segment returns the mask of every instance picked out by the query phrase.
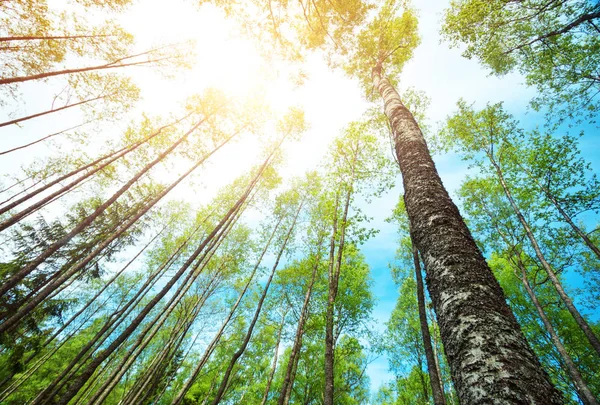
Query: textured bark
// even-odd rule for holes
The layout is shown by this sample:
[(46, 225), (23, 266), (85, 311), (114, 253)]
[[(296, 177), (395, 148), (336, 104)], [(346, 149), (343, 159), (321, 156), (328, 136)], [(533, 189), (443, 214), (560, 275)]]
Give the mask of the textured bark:
[(561, 394), (555, 389), (526, 341), (514, 316), (507, 304), (502, 290), (473, 239), (458, 210), (442, 184), (420, 129), (413, 116), (401, 102), (399, 95), (381, 71), (380, 66), (373, 70), (373, 82), (383, 99), (386, 113), (392, 129), (396, 154), (403, 177), (406, 207), (415, 243), (423, 258), (427, 275), (427, 285), (437, 315), (442, 339), (455, 385), (461, 404), (563, 404)]
[(426, 313), (424, 291), (419, 255), (416, 245), (412, 242), (412, 249), (416, 280), (417, 296), (419, 319), (427, 365), (434, 405), (445, 405), (446, 403), (440, 376), (437, 369), (435, 356), (432, 345)]
[(531, 245), (534, 250), (536, 256), (543, 267), (561, 299), (572, 316), (587, 338), (589, 342), (600, 357), (600, 341), (584, 318), (575, 306), (572, 300), (564, 289), (554, 270), (550, 264), (546, 259), (531, 228), (517, 205), (505, 180), (504, 176), (500, 167), (492, 155), (488, 153), (488, 157), (496, 172), (498, 179), (509, 202), (514, 212), (522, 226)]
[(543, 323), (546, 330), (550, 336), (552, 342), (559, 353), (576, 388), (579, 397), (582, 401), (584, 405), (598, 405), (598, 401), (594, 397), (579, 371), (573, 360), (566, 350), (539, 301), (528, 280), (526, 269), (520, 258), (516, 257), (516, 263), (521, 275), (517, 276), (522, 282), (531, 300), (534, 305), (539, 316)]

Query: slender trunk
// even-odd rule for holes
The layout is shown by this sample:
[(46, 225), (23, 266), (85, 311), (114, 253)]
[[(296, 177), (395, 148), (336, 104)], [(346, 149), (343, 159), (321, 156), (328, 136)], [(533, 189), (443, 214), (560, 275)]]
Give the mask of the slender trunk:
[[(347, 190), (340, 227), (340, 232), (339, 243), (336, 260), (334, 268), (330, 267), (328, 297), (326, 312), (325, 360), (325, 372), (324, 405), (334, 405), (334, 374), (336, 337), (334, 333), (334, 318), (335, 302), (337, 295), (342, 262), (349, 207), (353, 190), (355, 175), (355, 168), (359, 147), (357, 144), (357, 150), (353, 157), (351, 169), (351, 178), (350, 183), (346, 184)], [(334, 236), (335, 234), (337, 225), (334, 223)], [(336, 216), (337, 214), (337, 200), (336, 202)]]
[[(126, 398), (126, 403), (133, 404), (137, 401), (141, 394), (150, 394), (152, 390), (148, 388), (148, 384), (155, 384), (157, 379), (160, 381), (161, 377), (160, 373), (165, 371), (157, 369), (168, 359), (170, 364), (173, 356), (179, 347), (203, 306), (206, 301), (214, 291), (212, 282), (213, 283), (224, 266), (215, 272), (208, 284), (202, 293), (196, 300), (188, 314), (179, 318), (170, 335), (167, 343), (157, 356), (155, 356), (147, 370), (142, 376), (140, 383), (135, 385), (130, 389)], [(132, 364), (154, 337), (159, 330), (170, 315), (175, 307), (173, 306), (165, 311), (161, 314), (163, 321), (155, 322), (157, 318), (149, 323), (154, 331), (139, 344), (137, 343), (141, 340), (139, 336), (137, 342), (133, 345), (135, 350), (131, 356), (131, 351), (126, 355), (117, 368), (117, 372), (113, 372), (106, 380), (94, 397), (90, 400), (89, 404), (103, 404), (107, 396), (118, 383), (126, 371), (129, 370)], [(143, 332), (141, 337), (147, 334)], [(175, 305), (179, 304), (179, 299)]]
[(417, 296), (419, 319), (427, 365), (434, 405), (445, 405), (446, 403), (440, 376), (436, 367), (436, 363), (432, 345), (426, 313), (424, 291), (419, 255), (416, 245), (412, 242), (412, 251), (416, 280)]
[(212, 151), (195, 164), (183, 174), (173, 183), (162, 191), (155, 197), (141, 210), (133, 217), (126, 222), (115, 232), (108, 238), (98, 245), (88, 256), (61, 275), (48, 285), (30, 301), (18, 310), (15, 314), (0, 325), (0, 333), (16, 324), (21, 319), (32, 310), (59, 286), (82, 269), (98, 254), (133, 225), (167, 194), (207, 159), (233, 138), (237, 133), (228, 138)]
[(275, 373), (277, 365), (279, 347), (283, 330), (285, 325), (285, 320), (289, 307), (283, 313), (279, 329), (278, 330), (276, 342), (271, 370), (269, 375), (265, 389), (265, 392), (261, 401), (261, 405), (266, 405), (268, 398), (271, 386)]
[(116, 60), (105, 64), (72, 69), (68, 69), (31, 75), (0, 79), (0, 85), (3, 85), (45, 79), (51, 77), (76, 73), (88, 72), (102, 70), (117, 68), (136, 66), (141, 66), (155, 63), (170, 58), (166, 57), (162, 57), (154, 59), (143, 60), (136, 62), (127, 62), (123, 63), (124, 60), (131, 59), (135, 57), (150, 53), (150, 51), (138, 55), (134, 55)]
[(381, 65), (373, 69), (373, 81), (383, 100), (394, 138), (396, 154), (403, 177), (406, 206), (415, 244), (423, 257), (427, 274), (427, 284), (439, 322), (441, 336), (461, 404), (465, 405), (485, 403), (494, 404), (563, 404), (561, 394), (556, 390), (525, 339), (515, 318), (506, 302), (503, 292), (466, 226), (457, 208), (450, 198), (440, 179), (420, 129), (413, 116), (401, 102), (399, 95), (387, 79), (382, 76)]
[(564, 289), (554, 270), (545, 257), (527, 221), (514, 200), (506, 182), (504, 176), (500, 167), (491, 154), (488, 154), (489, 159), (495, 170), (499, 181), (508, 200), (514, 212), (526, 233), (526, 235), (539, 261), (542, 265), (561, 299), (572, 316), (587, 338), (590, 344), (600, 357), (600, 341), (586, 321), (575, 306), (573, 302)]
[(46, 115), (53, 113), (62, 111), (71, 108), (82, 105), (108, 97), (107, 95), (98, 96), (93, 98), (84, 100), (74, 103), (63, 106), (55, 109), (51, 109), (43, 112), (30, 115), (7, 121), (0, 123), (0, 127), (3, 127), (15, 124)]
[(287, 405), (289, 401), (294, 381), (294, 371), (298, 364), (300, 351), (302, 346), (302, 341), (304, 333), (304, 327), (308, 316), (310, 300), (321, 258), (321, 254), (320, 251), (322, 240), (318, 240), (319, 249), (315, 257), (315, 263), (312, 270), (311, 279), (306, 292), (298, 323), (294, 341), (288, 362), (285, 376), (282, 385), (278, 402), (279, 405)]
[(219, 342), (225, 329), (229, 323), (248, 289), (263, 259), (268, 250), (275, 235), (284, 217), (280, 217), (274, 228), (257, 261), (251, 272), (249, 277), (232, 308), (231, 308), (227, 317), (222, 324), (216, 335), (207, 347), (202, 357), (176, 396), (172, 400), (171, 405), (178, 405), (182, 402), (184, 397), (193, 384), (201, 370), (208, 360), (216, 346)]
[(230, 376), (237, 361), (244, 353), (250, 341), (254, 328), (259, 317), (271, 283), (285, 249), (295, 227), (297, 220), (304, 203), (300, 202), (289, 230), (286, 235), (274, 264), (259, 301), (252, 320), (250, 324), (241, 346), (234, 354), (224, 375), (216, 395), (211, 405), (217, 405), (221, 400), (229, 381)]
[(329, 285), (327, 306), (326, 311), (326, 330), (325, 345), (324, 368), (325, 381), (324, 394), (324, 405), (333, 405), (334, 376), (333, 328), (333, 304), (332, 300), (334, 274), (335, 272), (335, 253), (337, 233), (339, 195), (336, 191), (335, 206), (333, 215), (332, 234), (330, 240), (330, 246), (328, 270)]
[[(64, 323), (47, 339), (22, 361), (24, 365), (28, 364), (39, 352), (45, 348), (74, 322), (82, 314), (91, 307), (91, 306), (114, 281), (152, 244), (164, 231), (168, 227), (165, 225), (139, 252), (124, 266), (112, 277), (111, 277), (93, 297)], [(54, 353), (66, 340), (65, 339), (58, 347), (53, 349), (50, 353)], [(34, 366), (37, 370), (43, 363)], [(82, 324), (75, 330), (78, 330), (84, 325)]]
[[(435, 326), (435, 317), (431, 308), (429, 308), (429, 317), (432, 324), (433, 333), (432, 340), (433, 340), (432, 345), (434, 357), (435, 365), (437, 372), (438, 377), (439, 375), (440, 381), (442, 394), (443, 394), (445, 400), (445, 384), (444, 377), (441, 370), (437, 347), (440, 344), (437, 338), (437, 334)], [(452, 388), (449, 393), (451, 397), (451, 403), (453, 403), (452, 398)]]
[[(157, 269), (150, 274), (144, 283), (130, 300), (122, 308), (120, 305), (113, 315), (110, 316), (105, 324), (92, 340), (85, 345), (62, 373), (43, 391), (38, 396), (33, 403), (38, 403), (51, 393), (59, 390), (64, 382), (67, 375), (75, 366), (81, 360), (85, 361), (91, 354), (86, 355), (95, 344), (98, 348), (103, 343), (105, 339), (113, 333), (119, 325), (123, 319), (129, 316), (134, 309), (141, 301), (145, 295), (165, 273), (169, 268), (179, 257), (192, 238), (202, 225), (201, 223)], [(104, 336), (103, 340), (99, 341), (102, 336)], [(119, 315), (118, 319), (113, 316)]]
[(542, 191), (548, 200), (552, 203), (559, 213), (563, 218), (570, 226), (573, 230), (584, 242), (594, 253), (600, 260), (600, 250), (582, 229), (577, 226), (574, 222), (571, 216), (564, 210), (559, 202), (547, 187), (542, 184), (536, 177), (532, 175), (531, 171), (519, 164), (519, 166), (523, 169)]
[[(35, 141), (7, 150), (0, 152), (0, 156), (22, 149), (23, 149), (36, 144), (44, 141), (55, 136), (60, 135), (66, 132), (83, 126), (93, 121), (89, 120), (80, 124), (45, 136)], [(1, 190), (4, 191), (6, 190)]]
[(539, 316), (543, 323), (546, 330), (549, 334), (552, 342), (558, 351), (560, 356), (567, 368), (567, 370), (576, 388), (579, 397), (584, 405), (598, 405), (599, 403), (595, 398), (576, 366), (571, 357), (566, 350), (539, 301), (528, 280), (526, 269), (519, 256), (517, 259), (517, 266), (521, 273), (518, 277), (522, 282), (531, 300), (534, 305)]
[(96, 38), (100, 38), (113, 37), (116, 35), (102, 34), (96, 35), (76, 35), (54, 36), (18, 36), (0, 37), (0, 42), (17, 41), (26, 41), (37, 40), (41, 41), (50, 40), (64, 40), (73, 39)]
[[(141, 353), (148, 345), (176, 307), (181, 300), (189, 290), (192, 284), (203, 270), (221, 244), (223, 238), (231, 228), (238, 216), (234, 215), (229, 223), (224, 227), (224, 231), (213, 238), (210, 245), (192, 268), (189, 274), (179, 287), (165, 306), (165, 309), (152, 319), (137, 336), (136, 340), (132, 346), (123, 357), (118, 365), (110, 376), (106, 378), (99, 391), (90, 400), (89, 404), (103, 403), (107, 396), (118, 383), (124, 374), (132, 365)], [(196, 309), (200, 311), (200, 306)]]
[[(3, 214), (15, 207), (44, 191), (79, 173), (88, 169), (93, 168), (92, 170), (81, 177), (64, 186), (59, 190), (53, 193), (37, 204), (46, 202), (65, 192), (97, 172), (103, 169), (113, 162), (138, 148), (140, 146), (162, 133), (162, 130), (177, 124), (190, 115), (189, 114), (184, 117), (170, 124), (160, 127), (159, 129), (143, 139), (128, 146), (123, 147), (115, 151), (109, 153), (79, 168), (75, 169), (68, 173), (63, 175), (13, 202), (10, 204), (0, 209), (0, 214)], [(12, 197), (0, 204), (4, 204), (14, 197)], [(31, 206), (27, 213), (28, 215), (31, 211)], [(108, 159), (108, 162), (100, 163)], [(101, 164), (94, 168), (97, 164)]]
[(66, 405), (73, 398), (104, 360), (132, 334), (150, 312), (184, 274), (209, 243), (244, 203), (270, 161), (274, 151), (265, 161), (243, 194), (225, 216), (199, 246), (174, 275), (165, 285), (130, 323), (124, 331), (112, 341), (110, 345), (89, 362), (84, 371), (73, 381), (69, 385), (66, 391), (57, 402), (57, 405)]
[(130, 336), (141, 323), (148, 314), (169, 291), (181, 277), (200, 253), (219, 230), (227, 219), (230, 217), (243, 201), (239, 200), (239, 204), (236, 204), (199, 247), (195, 253), (191, 256), (177, 272), (130, 323), (122, 333), (112, 341), (110, 345), (99, 353), (94, 359), (90, 361), (82, 373), (69, 384), (66, 391), (57, 402), (57, 405), (66, 405), (75, 396), (106, 358)]

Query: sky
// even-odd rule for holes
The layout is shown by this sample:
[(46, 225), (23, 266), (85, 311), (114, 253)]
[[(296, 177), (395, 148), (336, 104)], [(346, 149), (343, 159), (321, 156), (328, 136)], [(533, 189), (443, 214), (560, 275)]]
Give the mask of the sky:
[[(344, 126), (361, 115), (368, 106), (357, 83), (340, 72), (330, 70), (318, 54), (310, 57), (304, 67), (308, 78), (302, 87), (291, 86), (286, 79), (294, 72), (287, 66), (264, 66), (251, 44), (237, 35), (235, 23), (225, 21), (219, 10), (204, 6), (200, 9), (188, 1), (170, 0), (167, 8), (164, 1), (146, 0), (135, 4), (118, 20), (138, 38), (140, 47), (192, 37), (197, 40), (196, 66), (190, 71), (179, 73), (174, 78), (165, 78), (147, 69), (136, 70), (135, 78), (142, 90), (143, 100), (128, 117), (132, 117), (142, 112), (164, 114), (188, 95), (213, 85), (239, 97), (254, 94), (256, 83), (269, 83), (264, 90), (267, 99), (280, 110), (296, 105), (304, 108), (309, 128), (302, 140), (287, 149), (287, 164), (282, 170), (285, 176), (291, 176), (316, 167), (321, 161), (330, 141), (339, 134)], [(399, 91), (413, 87), (426, 93), (431, 100), (427, 115), (429, 124), (434, 128), (454, 111), (457, 100), (462, 98), (480, 108), (486, 103), (504, 101), (506, 109), (530, 128), (542, 122), (541, 117), (527, 110), (527, 104), (536, 91), (523, 85), (523, 78), (514, 73), (500, 78), (491, 76), (477, 61), (463, 58), (460, 49), (450, 49), (439, 35), (440, 21), (448, 2), (444, 0), (431, 0), (427, 2), (414, 2), (419, 11), (419, 28), (421, 43), (400, 77)], [(366, 214), (373, 217), (371, 226), (381, 231), (361, 248), (372, 270), (374, 292), (378, 300), (373, 315), (379, 328), (383, 328), (395, 304), (398, 293), (389, 273), (389, 263), (393, 262), (397, 243), (395, 226), (386, 222), (401, 192), (399, 175), (398, 185), (384, 196), (364, 207)], [(203, 174), (201, 188), (177, 187), (173, 197), (196, 201), (209, 198), (217, 186), (230, 181), (256, 161), (260, 148), (251, 140), (246, 140), (223, 152)], [(65, 128), (70, 123), (76, 124), (82, 117), (76, 112), (66, 112), (34, 120), (20, 127), (4, 128), (0, 143), (1, 150), (36, 139), (42, 134)], [(2, 109), (0, 118), (47, 109), (60, 85), (53, 83), (32, 83), (22, 87), (24, 104), (12, 109)], [(64, 152), (65, 144), (59, 141), (55, 144), (47, 143), (2, 158), (2, 172), (15, 173), (21, 165), (28, 165), (35, 157)], [(433, 156), (445, 187), (453, 195), (468, 172), (467, 166), (454, 155)], [(591, 162), (596, 172), (600, 169), (600, 138), (592, 127), (582, 140), (584, 155)], [(386, 360), (383, 356), (371, 363), (368, 370), (373, 393), (382, 383), (391, 379)], [(90, 128), (90, 135), (101, 145), (107, 137), (116, 137), (129, 121), (122, 120), (104, 128), (100, 133)]]

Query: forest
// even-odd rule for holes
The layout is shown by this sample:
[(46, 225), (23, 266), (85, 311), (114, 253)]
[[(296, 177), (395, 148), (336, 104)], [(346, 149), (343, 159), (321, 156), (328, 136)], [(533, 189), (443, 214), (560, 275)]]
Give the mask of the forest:
[(600, 1), (594, 0), (180, 0), (0, 0), (0, 404), (177, 405), (253, 404), (306, 405), (600, 404), (600, 183), (596, 174), (600, 169)]

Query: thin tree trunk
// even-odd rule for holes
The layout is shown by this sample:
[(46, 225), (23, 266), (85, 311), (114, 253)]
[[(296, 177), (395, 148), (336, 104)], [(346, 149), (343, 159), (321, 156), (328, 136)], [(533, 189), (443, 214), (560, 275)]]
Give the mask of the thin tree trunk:
[(83, 268), (98, 254), (133, 225), (167, 194), (200, 165), (234, 137), (238, 132), (228, 138), (184, 173), (179, 178), (150, 201), (150, 203), (124, 224), (108, 238), (99, 245), (85, 258), (56, 279), (39, 293), (25, 305), (18, 310), (15, 314), (0, 325), (0, 333), (16, 324), (21, 319), (32, 310), (59, 286)]
[(30, 115), (7, 121), (0, 123), (0, 127), (3, 127), (15, 124), (46, 115), (53, 113), (59, 112), (67, 109), (82, 105), (108, 97), (107, 95), (103, 95), (92, 98), (84, 100), (61, 107)]
[[(437, 347), (440, 344), (437, 338), (437, 334), (435, 326), (435, 317), (433, 313), (433, 309), (429, 307), (429, 317), (432, 324), (433, 333), (432, 340), (433, 340), (432, 345), (436, 370), (439, 377), (440, 378), (441, 390), (444, 395), (445, 392), (445, 384), (444, 377), (441, 370)], [(449, 394), (451, 398), (451, 403), (453, 403), (452, 396), (452, 389), (450, 389)]]
[(589, 342), (600, 357), (600, 341), (586, 321), (575, 306), (573, 302), (564, 289), (554, 270), (545, 257), (527, 221), (514, 200), (503, 175), (501, 168), (495, 160), (492, 155), (488, 154), (489, 159), (495, 170), (499, 181), (508, 200), (514, 212), (526, 233), (528, 239), (538, 259), (566, 307), (587, 338)]
[[(72, 360), (70, 365), (41, 393), (38, 396), (33, 403), (37, 403), (54, 390), (58, 390), (63, 385), (58, 385), (68, 373), (86, 354), (95, 345), (100, 346), (108, 336), (114, 332), (122, 320), (126, 318), (140, 302), (145, 295), (165, 273), (169, 268), (179, 257), (194, 235), (200, 228), (203, 224), (200, 224), (157, 269), (150, 274), (144, 283), (130, 300), (126, 303), (124, 307), (119, 307), (115, 313), (111, 315), (105, 324), (95, 337), (82, 348), (77, 356)], [(119, 322), (114, 318), (115, 314), (119, 315)], [(103, 340), (98, 343), (100, 338), (107, 332)]]
[(280, 217), (274, 228), (257, 261), (251, 272), (249, 277), (238, 297), (231, 309), (227, 317), (222, 324), (216, 335), (207, 347), (202, 357), (176, 396), (172, 400), (171, 405), (178, 405), (182, 402), (184, 397), (193, 384), (201, 370), (208, 360), (214, 349), (219, 342), (225, 329), (229, 323), (248, 289), (263, 259), (268, 250), (275, 235), (284, 217)]
[(241, 346), (234, 354), (224, 375), (216, 395), (211, 405), (217, 405), (221, 400), (229, 381), (230, 376), (237, 361), (244, 353), (250, 341), (254, 328), (259, 317), (271, 283), (285, 249), (295, 227), (299, 215), (303, 206), (303, 202), (300, 202), (289, 230), (286, 235), (274, 264), (259, 301), (252, 320), (250, 324)]
[(330, 246), (328, 272), (329, 281), (328, 298), (326, 312), (326, 330), (325, 345), (324, 368), (325, 381), (324, 392), (324, 405), (333, 405), (334, 377), (334, 372), (333, 367), (334, 363), (333, 340), (333, 302), (330, 302), (332, 297), (332, 284), (334, 279), (335, 267), (335, 253), (337, 232), (339, 195), (336, 191), (335, 206), (333, 216), (332, 233), (330, 241)]
[(547, 198), (552, 203), (559, 213), (570, 226), (573, 230), (595, 254), (600, 260), (600, 250), (582, 229), (577, 226), (574, 222), (571, 216), (563, 209), (561, 205), (548, 188), (541, 183), (536, 177), (532, 175), (531, 171), (524, 167), (523, 165), (519, 164), (519, 166), (523, 169), (542, 191)]
[(28, 41), (37, 40), (41, 41), (50, 40), (62, 40), (73, 39), (96, 38), (100, 38), (113, 37), (116, 35), (112, 35), (106, 34), (107, 35), (100, 34), (96, 35), (76, 35), (54, 36), (16, 36), (0, 37), (0, 42), (19, 41)]
[(154, 63), (170, 58), (166, 57), (162, 57), (134, 62), (127, 62), (123, 63), (123, 61), (152, 53), (154, 51), (147, 51), (142, 53), (121, 58), (105, 64), (72, 69), (68, 69), (31, 75), (0, 79), (0, 85), (19, 83), (43, 79), (51, 77), (69, 74), (86, 72), (109, 69), (145, 65)]
[(288, 362), (285, 376), (282, 385), (278, 402), (279, 405), (287, 405), (289, 401), (294, 381), (294, 370), (298, 363), (301, 346), (304, 333), (304, 327), (308, 316), (310, 300), (322, 254), (320, 252), (322, 240), (318, 240), (318, 244), (319, 248), (315, 257), (315, 264), (311, 275), (311, 279), (306, 292), (298, 323), (294, 341)]
[(67, 405), (70, 401), (75, 396), (106, 358), (129, 337), (140, 324), (148, 314), (169, 291), (181, 277), (200, 253), (228, 219), (232, 215), (243, 202), (247, 194), (245, 193), (243, 197), (235, 204), (217, 226), (192, 255), (177, 272), (155, 296), (130, 323), (122, 333), (112, 341), (110, 345), (89, 362), (88, 365), (82, 373), (68, 385), (66, 392), (61, 396), (56, 405)]
[[(64, 323), (47, 339), (22, 361), (24, 365), (28, 364), (39, 352), (45, 348), (65, 330), (83, 313), (90, 308), (95, 301), (143, 252), (158, 238), (167, 227), (167, 225), (165, 225), (140, 251), (124, 266), (112, 277), (101, 288), (91, 299)], [(56, 348), (55, 348), (50, 352), (53, 353), (64, 344), (65, 340)], [(43, 362), (38, 365), (34, 366), (37, 370), (44, 362)], [(84, 325), (82, 324), (75, 330), (78, 330)]]
[(119, 364), (110, 376), (105, 380), (98, 393), (93, 396), (88, 405), (99, 403), (101, 404), (118, 383), (124, 374), (132, 365), (137, 358), (154, 337), (192, 285), (196, 278), (203, 270), (221, 244), (222, 240), (238, 217), (234, 215), (229, 223), (224, 227), (224, 231), (214, 238), (211, 243), (202, 256), (192, 268), (189, 274), (179, 287), (165, 306), (165, 309), (152, 319), (138, 335), (136, 340), (132, 346), (123, 357)]
[(583, 378), (572, 359), (566, 350), (545, 312), (540, 303), (528, 280), (527, 273), (524, 265), (518, 256), (516, 265), (520, 271), (521, 275), (517, 276), (522, 282), (531, 300), (534, 305), (539, 316), (543, 323), (546, 330), (549, 334), (552, 342), (559, 353), (576, 388), (578, 394), (584, 405), (598, 405), (598, 402), (583, 379)]
[[(66, 179), (95, 166), (104, 160), (111, 159), (101, 164), (83, 176), (70, 183), (43, 200), (48, 201), (56, 196), (60, 195), (110, 164), (116, 160), (124, 156), (160, 134), (162, 130), (177, 124), (192, 114), (188, 114), (176, 121), (161, 127), (156, 131), (141, 140), (136, 142), (131, 145), (125, 146), (115, 151), (109, 153), (85, 165), (59, 177), (39, 188), (24, 196), (4, 207), (0, 208), (0, 214), (7, 212), (22, 203)], [(5, 204), (13, 198), (13, 196), (7, 200), (0, 203)]]
[(279, 347), (281, 340), (282, 333), (285, 325), (285, 319), (289, 308), (286, 308), (282, 315), (282, 319), (278, 330), (272, 365), (265, 389), (265, 392), (261, 401), (261, 405), (265, 405), (268, 399), (269, 394), (271, 386), (275, 373), (277, 365), (278, 359), (278, 355)]
[[(355, 174), (355, 168), (358, 150), (353, 157), (351, 178), (350, 182), (345, 186), (348, 188), (345, 200), (340, 229), (340, 235), (336, 261), (334, 268), (330, 267), (330, 275), (326, 313), (325, 360), (325, 374), (324, 405), (334, 405), (334, 386), (335, 344), (336, 338), (334, 335), (334, 316), (335, 302), (337, 295), (342, 262), (349, 207), (353, 190), (353, 186)], [(336, 224), (334, 224), (334, 236), (336, 232)], [(337, 214), (337, 201), (336, 203), (336, 216)]]
[(398, 94), (382, 72), (380, 64), (373, 71), (373, 82), (382, 97), (394, 138), (396, 154), (403, 177), (406, 207), (415, 243), (423, 258), (427, 275), (427, 284), (436, 312), (442, 339), (460, 401), (464, 405), (485, 403), (494, 404), (563, 404), (561, 394), (554, 387), (525, 339), (515, 318), (506, 302), (503, 292), (466, 226), (457, 208), (450, 198), (440, 179), (420, 129), (413, 116), (402, 103)]
[(416, 245), (412, 242), (412, 250), (415, 272), (417, 295), (418, 309), (420, 325), (427, 364), (434, 405), (445, 405), (446, 403), (440, 376), (436, 367), (436, 363), (432, 345), (426, 313), (424, 291), (419, 255)]
[[(0, 152), (0, 156), (22, 149), (23, 149), (36, 144), (44, 141), (55, 136), (60, 135), (66, 132), (83, 126), (93, 121), (94, 120), (90, 120), (80, 124), (45, 136), (35, 141), (7, 150)], [(5, 189), (1, 192), (6, 191)]]

